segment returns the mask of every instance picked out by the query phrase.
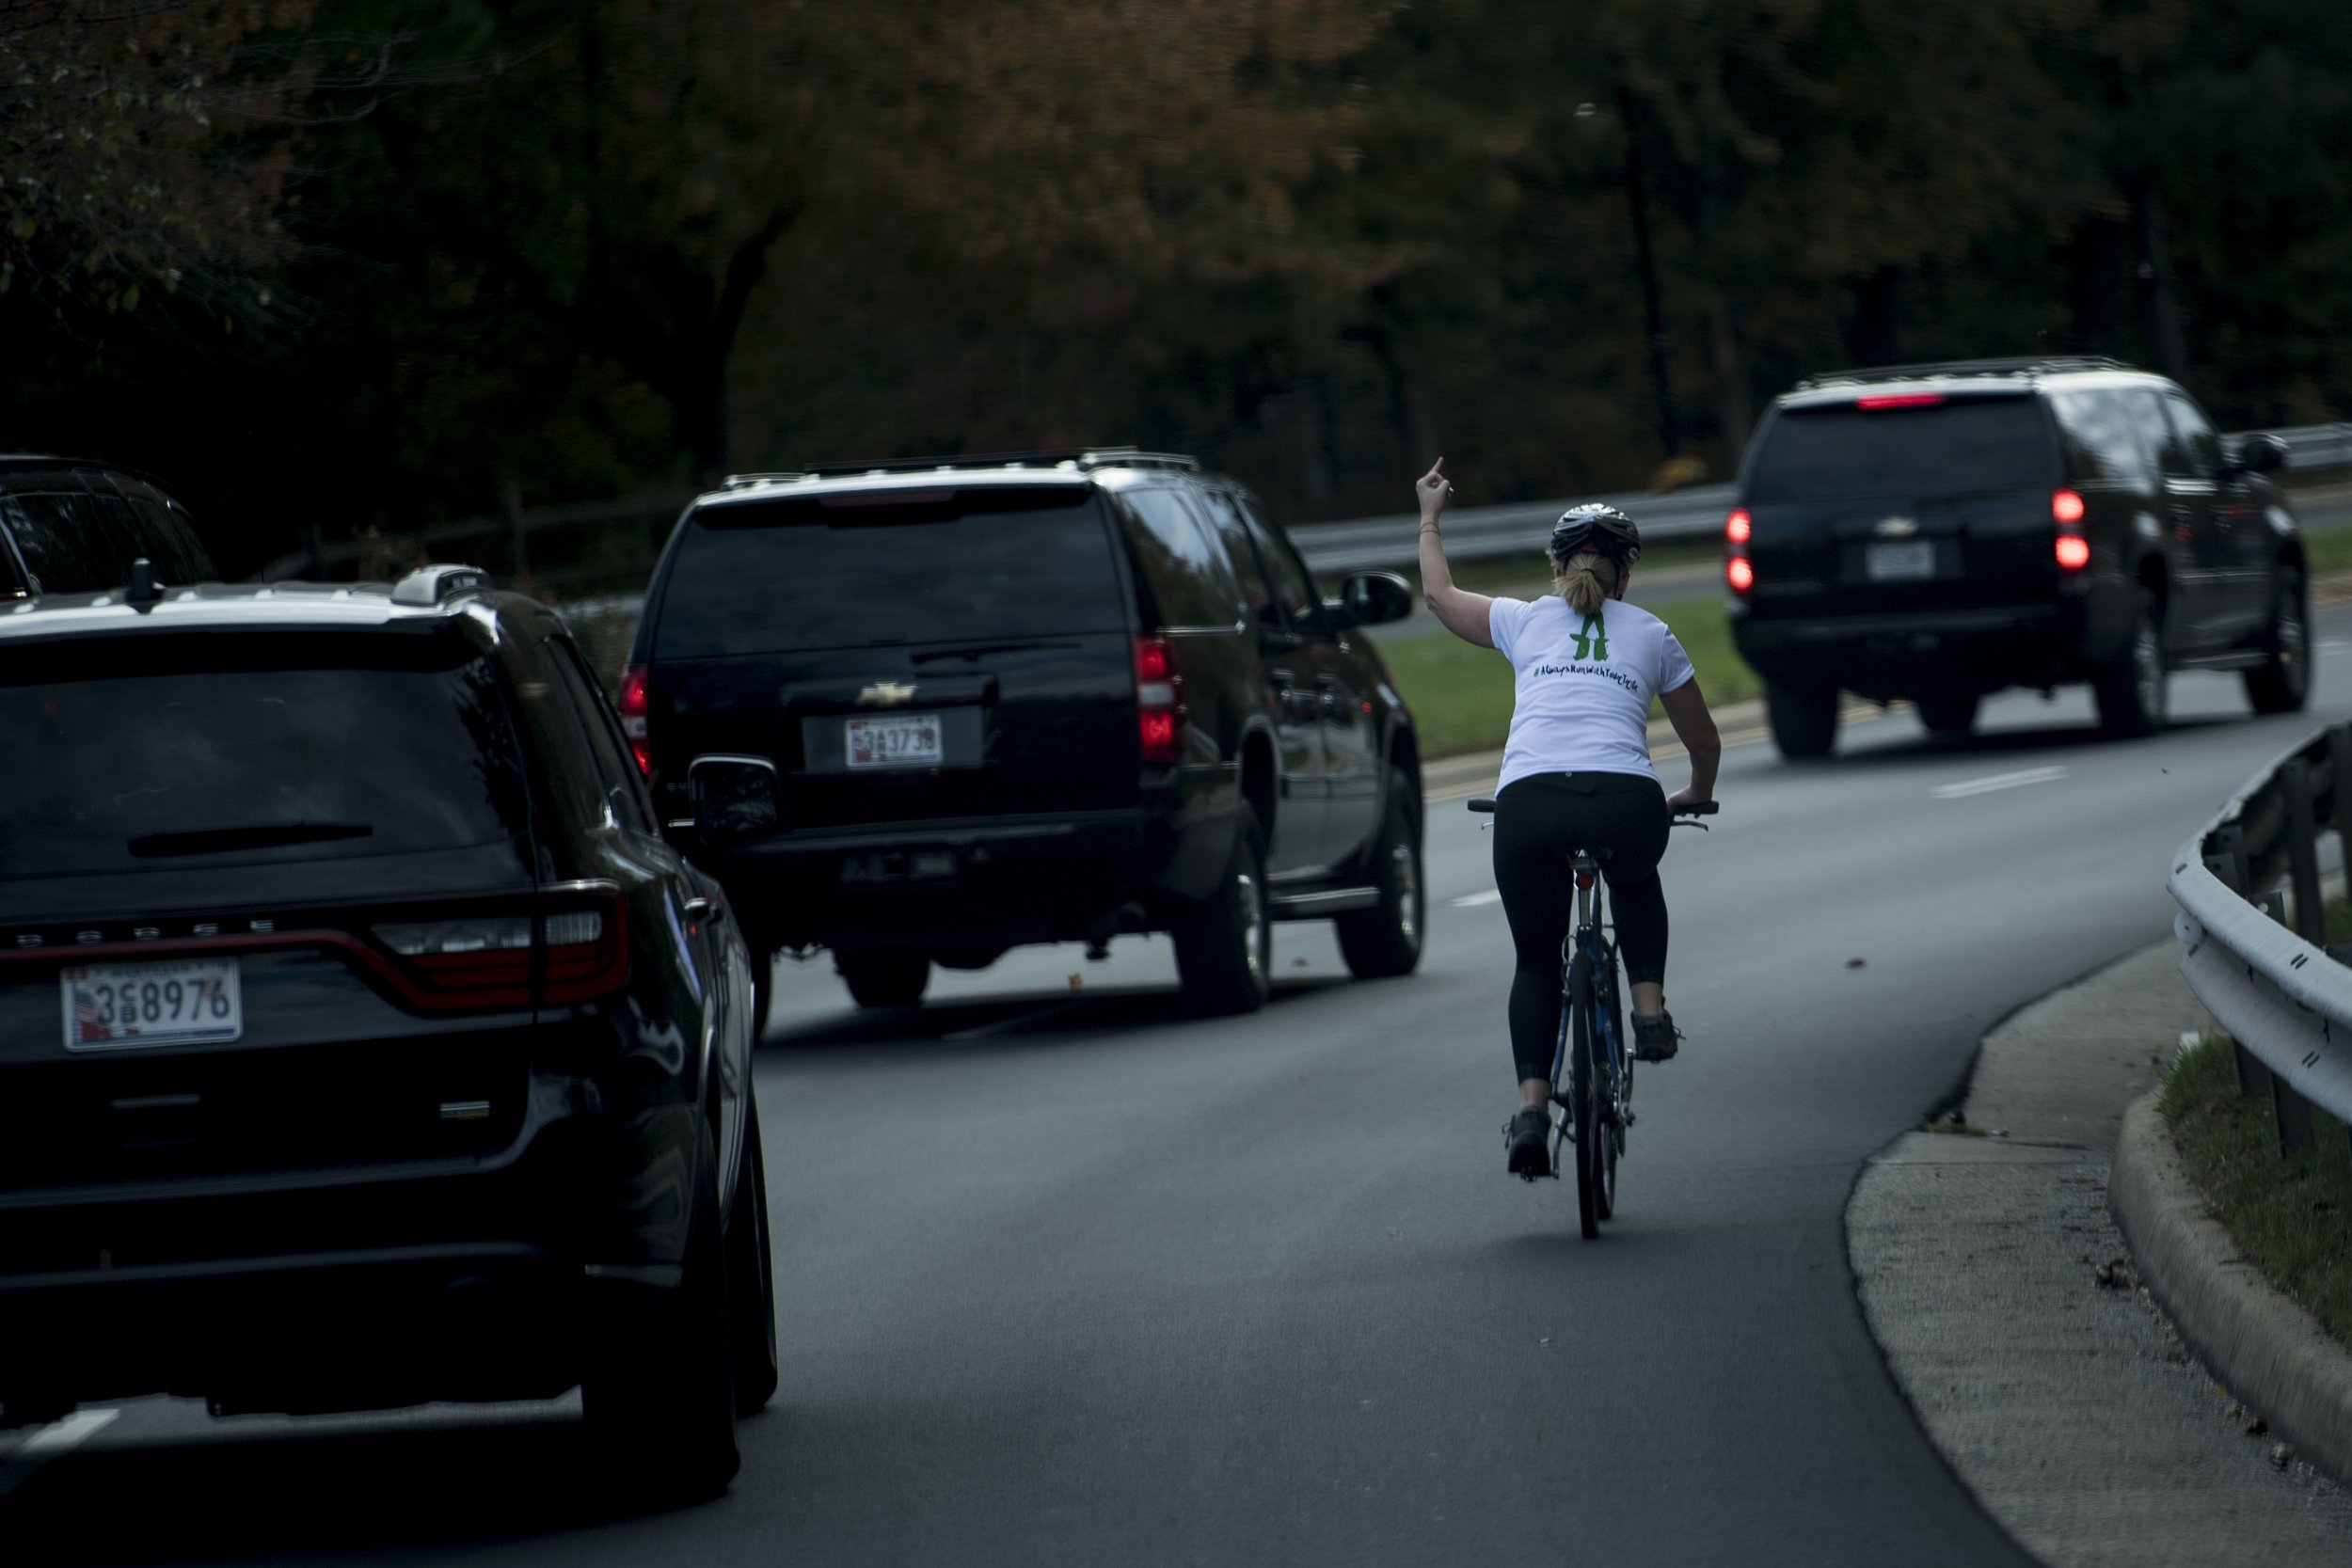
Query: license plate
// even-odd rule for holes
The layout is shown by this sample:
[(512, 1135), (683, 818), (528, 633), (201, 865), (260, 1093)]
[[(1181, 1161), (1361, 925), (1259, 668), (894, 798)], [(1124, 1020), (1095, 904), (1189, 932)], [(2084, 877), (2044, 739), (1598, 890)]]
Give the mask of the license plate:
[(243, 1033), (239, 963), (234, 958), (93, 965), (65, 969), (60, 977), (65, 1044), (71, 1051), (89, 1051), (236, 1040)]
[(1893, 543), (1872, 543), (1867, 547), (1866, 566), (1868, 578), (1873, 581), (1911, 580), (1931, 578), (1935, 575), (1935, 546), (1931, 539)]
[(847, 719), (845, 753), (849, 768), (936, 765), (943, 762), (942, 724), (936, 714)]

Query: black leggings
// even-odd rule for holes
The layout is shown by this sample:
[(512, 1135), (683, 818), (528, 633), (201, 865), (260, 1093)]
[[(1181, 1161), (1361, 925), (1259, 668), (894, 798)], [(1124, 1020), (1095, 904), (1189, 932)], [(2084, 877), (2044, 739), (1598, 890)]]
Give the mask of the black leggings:
[(1500, 793), (1493, 832), (1494, 874), (1513, 936), (1517, 961), (1508, 1011), (1514, 1055), (1519, 1080), (1549, 1078), (1562, 1018), (1562, 948), (1574, 925), (1574, 879), (1565, 857), (1575, 847), (1609, 850), (1603, 868), (1620, 952), (1631, 982), (1663, 983), (1668, 942), (1668, 912), (1657, 868), (1669, 840), (1670, 817), (1662, 789), (1655, 780), (1638, 775), (1585, 772), (1533, 775), (1516, 781)]

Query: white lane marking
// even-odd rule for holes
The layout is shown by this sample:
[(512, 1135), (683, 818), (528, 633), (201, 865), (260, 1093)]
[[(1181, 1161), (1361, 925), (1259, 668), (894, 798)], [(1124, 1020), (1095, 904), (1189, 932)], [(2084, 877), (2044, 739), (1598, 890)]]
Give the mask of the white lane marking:
[(1499, 902), (1501, 897), (1499, 890), (1489, 890), (1466, 895), (1450, 900), (1452, 908), (1470, 908), (1482, 907)]
[(1931, 798), (1942, 800), (1957, 799), (2017, 787), (2054, 782), (2068, 776), (2068, 768), (2062, 766), (2051, 766), (1989, 776), (1938, 786), (1929, 792)]
[(119, 1417), (120, 1410), (109, 1408), (79, 1411), (60, 1420), (34, 1431), (0, 1462), (0, 1497), (8, 1495), (42, 1466), (67, 1453)]

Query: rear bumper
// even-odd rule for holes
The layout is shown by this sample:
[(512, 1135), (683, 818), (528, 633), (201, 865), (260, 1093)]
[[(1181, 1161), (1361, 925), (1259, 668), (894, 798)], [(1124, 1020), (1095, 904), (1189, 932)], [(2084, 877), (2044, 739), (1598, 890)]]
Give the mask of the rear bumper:
[(1947, 689), (1989, 690), (2080, 679), (2121, 648), (2129, 632), (2128, 602), (2102, 592), (2090, 592), (2056, 602), (1890, 614), (1811, 617), (1733, 615), (1733, 641), (1743, 659), (1769, 680), (1789, 686), (1831, 685), (1874, 698), (1894, 699)]
[(384, 1407), (430, 1401), (552, 1397), (578, 1383), (590, 1335), (649, 1320), (680, 1273), (698, 1147), (697, 1111), (676, 1104), (611, 1117), (587, 1109), (531, 1122), (511, 1148), (483, 1160), (0, 1192), (0, 1400), (32, 1405), (163, 1392), (206, 1397), (228, 1408), (302, 1411)]
[(1227, 858), (1232, 829), (1232, 806), (1216, 810), (1214, 791), (1201, 791), (1183, 805), (1072, 814), (1047, 818), (924, 821), (801, 832), (716, 853), (695, 847), (696, 860), (720, 879), (739, 919), (761, 945), (908, 946), (982, 953), (1028, 942), (1084, 939), (1108, 921), (1127, 929), (1161, 921), (1177, 900), (1205, 896)]

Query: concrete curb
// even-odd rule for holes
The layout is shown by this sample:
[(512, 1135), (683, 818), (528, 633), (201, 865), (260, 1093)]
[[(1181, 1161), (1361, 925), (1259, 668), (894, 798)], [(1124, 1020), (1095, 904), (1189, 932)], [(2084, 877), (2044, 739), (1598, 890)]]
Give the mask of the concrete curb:
[(2185, 1171), (2151, 1093), (2127, 1109), (2110, 1174), (2109, 1208), (2137, 1263), (2142, 1280), (2194, 1350), (2234, 1396), (2260, 1414), (2303, 1458), (2338, 1481), (2352, 1485), (2352, 1353), (2329, 1338), (2312, 1316), (2269, 1285), (2211, 1216)]

